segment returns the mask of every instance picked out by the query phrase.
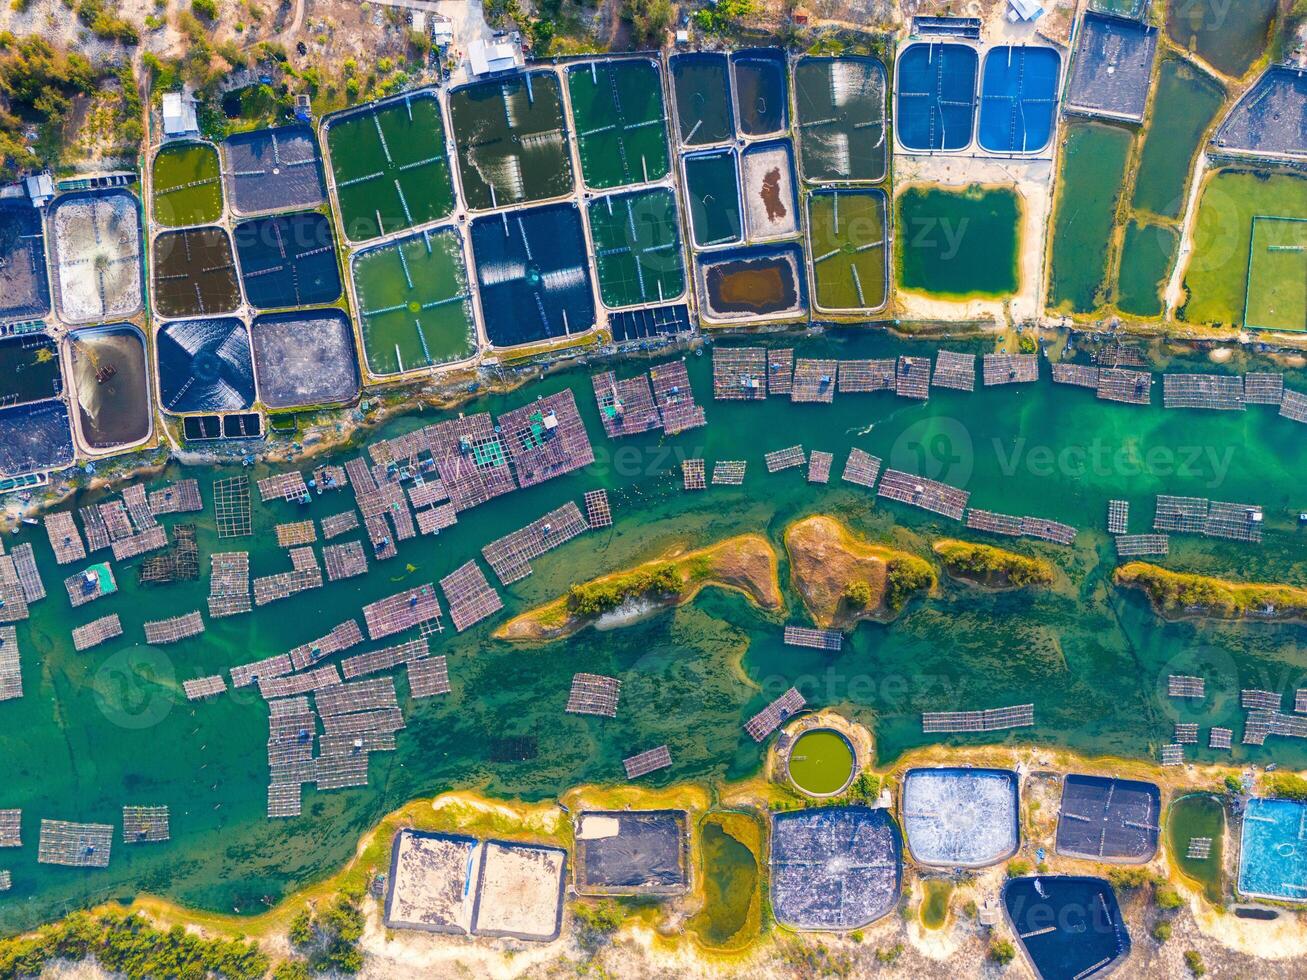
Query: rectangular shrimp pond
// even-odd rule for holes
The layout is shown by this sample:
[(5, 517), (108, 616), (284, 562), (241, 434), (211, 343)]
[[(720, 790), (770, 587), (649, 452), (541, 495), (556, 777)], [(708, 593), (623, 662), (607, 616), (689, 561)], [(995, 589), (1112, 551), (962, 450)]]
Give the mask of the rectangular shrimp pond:
[(1292, 800), (1254, 798), (1249, 800), (1242, 824), (1238, 887), (1241, 895), (1293, 902), (1307, 901), (1307, 812), (1307, 804)]
[(605, 196), (591, 201), (587, 207), (601, 300), (607, 308), (618, 308), (671, 301), (685, 292), (685, 273), (675, 195), (668, 187)]
[(887, 297), (889, 265), (885, 193), (877, 189), (817, 191), (808, 197), (808, 236), (814, 283), (815, 305), (822, 311), (874, 311), (884, 307)]
[(897, 65), (896, 110), (896, 130), (901, 145), (911, 151), (957, 151), (970, 146), (973, 136), (978, 66), (977, 51), (969, 46), (955, 43), (912, 43), (902, 52)]
[(252, 215), (277, 210), (312, 207), (322, 203), (325, 195), (319, 150), (313, 130), (307, 126), (294, 125), (237, 134), (229, 137), (221, 145), (225, 161), (224, 178), (233, 210), (242, 215)]
[(585, 332), (595, 324), (595, 313), (585, 241), (579, 209), (573, 204), (560, 204), (478, 218), (472, 224), (472, 241), (478, 288), (486, 333), (492, 345), (504, 347)]
[(373, 375), (391, 375), (422, 367), (461, 360), (471, 355), (476, 348), (476, 334), (461, 235), (452, 227), (424, 231), (394, 242), (363, 250), (353, 257), (351, 267), (360, 319), (365, 362)]
[(223, 211), (223, 192), (218, 151), (212, 144), (198, 142), (170, 144), (162, 148), (154, 159), (152, 176), (153, 220), (164, 227), (182, 227), (208, 223), (218, 220)]
[(234, 312), (241, 304), (240, 288), (230, 240), (226, 231), (218, 226), (162, 233), (155, 238), (153, 259), (155, 306), (158, 314), (168, 317)]
[(743, 236), (742, 210), (736, 152), (731, 148), (686, 155), (682, 161), (685, 193), (690, 209), (690, 227), (694, 244), (698, 249), (739, 242)]
[(870, 57), (804, 57), (797, 62), (794, 71), (796, 113), (801, 171), (805, 179), (816, 182), (847, 181), (881, 181), (886, 174), (888, 129), (886, 117), (887, 72), (880, 60)]
[(739, 50), (730, 56), (733, 69), (737, 124), (741, 135), (754, 138), (778, 134), (786, 130), (788, 125), (788, 77), (786, 57), (782, 50), (773, 48)]
[(89, 323), (131, 317), (142, 308), (142, 235), (139, 203), (133, 195), (123, 191), (73, 193), (60, 197), (50, 209), (49, 222), (52, 232), (52, 270), (57, 306), (63, 319), (70, 323)]
[(573, 191), (573, 177), (559, 79), (552, 70), (535, 70), (500, 80), (479, 82), (452, 90), (449, 103), (454, 137), (457, 149), (463, 199), (470, 209), (479, 210), (558, 197)]
[(689, 147), (707, 146), (731, 140), (734, 133), (729, 64), (726, 55), (715, 53), (693, 53), (672, 56), (669, 60), (679, 139), (682, 145)]
[(995, 46), (986, 54), (982, 81), (978, 131), (981, 148), (996, 153), (1029, 154), (1043, 151), (1051, 140), (1058, 100), (1061, 59), (1059, 52), (1051, 47), (1029, 46)]
[(43, 231), (40, 212), (24, 204), (16, 206), (0, 201), (0, 320), (42, 316), (50, 310)]
[(646, 59), (589, 62), (569, 67), (567, 76), (570, 102), (577, 133), (578, 154), (585, 183), (590, 188), (603, 189), (661, 180), (669, 173), (669, 154), (662, 93), (661, 73), (657, 63)]
[(347, 239), (358, 243), (447, 217), (453, 212), (455, 202), (444, 124), (438, 99), (431, 90), (420, 90), (354, 110), (327, 120), (326, 139), (341, 221)]

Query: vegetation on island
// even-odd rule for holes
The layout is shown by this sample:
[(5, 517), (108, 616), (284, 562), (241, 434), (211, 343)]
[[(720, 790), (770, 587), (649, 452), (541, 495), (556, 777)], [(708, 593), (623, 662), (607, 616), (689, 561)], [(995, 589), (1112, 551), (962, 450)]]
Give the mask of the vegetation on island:
[(790, 561), (791, 579), (815, 623), (821, 628), (838, 628), (866, 619), (887, 619), (899, 614), (913, 595), (933, 589), (937, 583), (935, 569), (929, 562), (913, 554), (859, 539), (841, 523), (831, 517), (816, 515), (795, 523), (786, 529), (784, 541)]
[(1280, 584), (1232, 582), (1212, 577), (1171, 571), (1145, 562), (1132, 562), (1115, 569), (1115, 581), (1120, 586), (1140, 589), (1147, 594), (1155, 610), (1166, 618), (1181, 618), (1194, 615), (1225, 619), (1301, 620), (1307, 617), (1307, 589)]
[(1036, 586), (1048, 586), (1054, 582), (1054, 566), (1047, 559), (1023, 555), (988, 545), (946, 538), (933, 546), (948, 573), (953, 577), (994, 589), (1017, 589)]
[(704, 549), (669, 556), (572, 586), (566, 594), (544, 605), (521, 614), (496, 630), (495, 638), (524, 641), (554, 640), (571, 635), (605, 614), (631, 603), (646, 602), (656, 606), (673, 606), (692, 600), (703, 587), (712, 586), (740, 591), (755, 605), (772, 611), (781, 605), (776, 553), (764, 537), (748, 534), (730, 538)]
[(1307, 803), (1307, 778), (1292, 772), (1267, 773), (1264, 782), (1265, 788), (1268, 794), (1273, 797)]
[(75, 912), (61, 921), (30, 934), (0, 941), (0, 977), (37, 976), (56, 961), (78, 962), (92, 958), (107, 972), (136, 980), (151, 980), (161, 977), (195, 977), (220, 976), (229, 980), (256, 980), (268, 974), (271, 961), (256, 943), (241, 940), (200, 938), (177, 925), (165, 931), (155, 928), (139, 915), (114, 910), (97, 913)]

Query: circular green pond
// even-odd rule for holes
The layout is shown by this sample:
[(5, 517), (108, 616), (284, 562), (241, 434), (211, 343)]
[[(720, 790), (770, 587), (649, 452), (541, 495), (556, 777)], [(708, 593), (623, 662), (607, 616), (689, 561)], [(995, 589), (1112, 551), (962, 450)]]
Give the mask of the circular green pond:
[(813, 796), (829, 796), (841, 792), (852, 779), (855, 763), (854, 750), (846, 737), (833, 729), (814, 729), (801, 735), (790, 752), (788, 766), (790, 778), (799, 789)]

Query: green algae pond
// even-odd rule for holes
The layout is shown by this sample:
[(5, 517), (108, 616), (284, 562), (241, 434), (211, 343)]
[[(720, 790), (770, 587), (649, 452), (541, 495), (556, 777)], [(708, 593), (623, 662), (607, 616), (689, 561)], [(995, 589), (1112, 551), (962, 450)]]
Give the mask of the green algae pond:
[(153, 219), (164, 227), (186, 227), (216, 221), (223, 212), (223, 196), (218, 151), (210, 143), (172, 143), (161, 149), (155, 157), (152, 170), (153, 204)]
[(1158, 317), (1164, 312), (1163, 292), (1169, 279), (1179, 242), (1179, 235), (1172, 227), (1164, 225), (1144, 224), (1136, 219), (1131, 221), (1126, 229), (1117, 284), (1117, 306), (1122, 312), (1139, 317)]
[(874, 57), (804, 57), (797, 62), (794, 71), (796, 118), (801, 169), (805, 179), (816, 182), (843, 181), (880, 181), (885, 177), (889, 143), (886, 115), (887, 74), (884, 65)]
[(1137, 210), (1148, 211), (1163, 217), (1176, 218), (1182, 213), (1194, 157), (1204, 134), (1213, 122), (1224, 101), (1225, 91), (1218, 82), (1196, 67), (1177, 57), (1169, 57), (1163, 61), (1154, 100), (1154, 109), (1145, 138), (1135, 179), (1132, 206)]
[(831, 729), (815, 729), (804, 733), (796, 741), (790, 752), (787, 763), (787, 770), (791, 779), (798, 788), (811, 795), (828, 796), (840, 793), (848, 784), (854, 775), (855, 757), (851, 744), (842, 734)]
[(419, 91), (347, 112), (327, 121), (326, 137), (341, 222), (348, 240), (358, 243), (451, 215), (455, 203), (441, 109), (434, 91)]
[[(1133, 531), (1149, 528), (1157, 492), (1262, 504), (1267, 512), (1262, 546), (1174, 535), (1166, 567), (1268, 582), (1307, 581), (1307, 549), (1297, 521), (1307, 480), (1307, 445), (1300, 428), (1268, 408), (1206, 413), (1106, 404), (1087, 391), (1048, 382), (957, 392), (939, 389), (923, 404), (884, 394), (838, 395), (830, 405), (712, 401), (712, 356), (686, 358), (689, 380), (709, 425), (669, 439), (658, 432), (606, 441), (587, 368), (552, 374), (511, 393), (478, 396), (459, 410), (500, 414), (570, 388), (594, 444), (597, 461), (587, 468), (463, 512), (437, 536), (401, 542), (397, 559), (371, 562), (369, 575), (307, 591), (250, 614), (208, 621), (206, 634), (164, 648), (144, 645), (142, 623), (205, 608), (211, 554), (247, 550), (254, 576), (286, 571), (290, 565), (273, 526), (353, 509), (349, 495), (325, 492), (306, 507), (282, 501), (253, 504), (253, 537), (219, 540), (213, 520), (213, 480), (276, 473), (270, 466), (166, 467), (149, 485), (194, 476), (208, 510), (161, 518), (166, 526), (195, 523), (202, 579), (142, 586), (136, 561), (114, 562), (119, 592), (71, 612), (61, 582), (94, 561), (56, 566), (43, 528), (24, 526), (5, 548), (31, 540), (49, 595), (18, 628), (24, 697), (0, 704), (0, 744), (8, 775), (0, 805), (23, 809), (24, 847), (3, 852), (14, 886), (0, 903), (0, 932), (11, 933), (95, 902), (149, 892), (201, 909), (250, 915), (341, 868), (376, 821), (407, 801), (459, 788), (527, 801), (551, 800), (577, 784), (619, 782), (632, 748), (668, 744), (675, 765), (646, 778), (655, 789), (686, 781), (714, 786), (758, 775), (764, 754), (742, 725), (793, 684), (814, 708), (831, 707), (873, 731), (878, 768), (942, 737), (921, 731), (921, 712), (1036, 703), (1036, 725), (1016, 732), (947, 735), (947, 744), (1024, 743), (1147, 760), (1171, 737), (1175, 718), (1165, 693), (1168, 674), (1206, 676), (1209, 694), (1194, 721), (1242, 729), (1241, 688), (1293, 689), (1307, 628), (1283, 622), (1161, 621), (1141, 596), (1111, 586), (1115, 557), (1104, 524), (1109, 499), (1128, 500)], [(931, 543), (946, 535), (996, 543), (937, 516), (884, 501), (851, 484), (812, 485), (794, 470), (767, 474), (761, 454), (797, 443), (843, 457), (856, 446), (898, 467), (969, 489), (973, 506), (1067, 521), (1083, 529), (1074, 546), (1024, 545), (1060, 568), (1053, 588), (1001, 594), (943, 580), (937, 595), (913, 600), (892, 623), (861, 623), (834, 653), (784, 646), (781, 616), (762, 614), (739, 594), (708, 587), (690, 602), (613, 630), (585, 630), (562, 642), (527, 648), (491, 638), (495, 624), (563, 594), (576, 582), (652, 559), (675, 546), (704, 545), (747, 531), (765, 535), (782, 554), (784, 528), (811, 513), (836, 513), (858, 536), (931, 556)], [(431, 640), (433, 652), (448, 657), (451, 694), (413, 701), (402, 673), (396, 685), (406, 722), (395, 751), (373, 755), (368, 786), (327, 793), (306, 788), (301, 818), (267, 819), (268, 707), (250, 687), (192, 704), (180, 684), (309, 643), (374, 600), (447, 576), (492, 540), (595, 488), (607, 488), (616, 523), (532, 560), (533, 574), (506, 589), (504, 616), (460, 633), (449, 627)], [(39, 818), (118, 823), (123, 805), (169, 805), (170, 843), (114, 847), (108, 869), (87, 871), (36, 863)], [(819, 338), (776, 340), (802, 357), (871, 358), (934, 352), (932, 344), (903, 345), (880, 333), (848, 328)], [(764, 847), (727, 825), (710, 872), (721, 893), (751, 894)], [(576, 671), (615, 676), (624, 684), (618, 719), (570, 715), (563, 710)], [(1189, 746), (1186, 756), (1199, 763), (1307, 765), (1307, 744), (1274, 738), (1264, 748), (1236, 744), (1232, 754)], [(688, 458), (748, 460), (746, 483), (685, 494), (679, 462)], [(329, 460), (358, 456), (364, 442), (398, 436), (455, 414), (428, 409), (393, 418)], [(125, 636), (79, 654), (69, 630), (111, 612), (120, 615)], [(729, 940), (750, 917), (741, 899), (711, 904), (712, 934)], [(788, 616), (804, 615), (781, 565)], [(1207, 361), (1176, 359), (1170, 370), (1212, 370)], [(69, 502), (78, 507), (104, 499), (90, 491)], [(1303, 374), (1290, 372), (1288, 387), (1307, 389)], [(953, 340), (948, 349), (992, 350)]]
[(605, 189), (660, 180), (669, 173), (669, 156), (660, 70), (656, 62), (641, 59), (591, 62), (568, 67), (569, 98), (577, 131), (578, 154), (585, 184), (592, 189)]
[(1209, 177), (1202, 190), (1193, 235), (1193, 243), (1184, 277), (1188, 298), (1179, 315), (1188, 322), (1233, 325), (1243, 323), (1247, 301), (1246, 285), (1252, 257), (1253, 218), (1264, 217), (1307, 219), (1307, 178), (1285, 174), (1261, 174), (1228, 168)]
[(1133, 139), (1130, 129), (1094, 122), (1075, 121), (1067, 125), (1058, 196), (1050, 245), (1048, 302), (1050, 306), (1076, 313), (1089, 313), (1101, 305), (1113, 240), (1115, 219)]
[[(1166, 841), (1171, 860), (1182, 874), (1200, 886), (1206, 899), (1213, 904), (1220, 905), (1224, 903), (1224, 841), (1226, 829), (1225, 807), (1219, 798), (1210, 795), (1196, 794), (1177, 799), (1170, 806), (1166, 819)], [(1211, 839), (1211, 847), (1206, 857), (1189, 856), (1190, 841), (1195, 838)]]
[(928, 879), (922, 882), (923, 894), (919, 911), (920, 921), (925, 928), (935, 930), (942, 928), (948, 922), (949, 904), (953, 890), (953, 883), (946, 879)]
[(746, 945), (757, 931), (760, 923), (761, 881), (759, 858), (751, 844), (761, 841), (762, 831), (754, 817), (741, 813), (724, 812), (706, 814), (699, 826), (699, 861), (705, 899), (704, 908), (689, 920), (688, 927), (704, 945), (716, 948), (737, 948)]
[(460, 233), (452, 228), (437, 228), (356, 253), (351, 261), (367, 367), (375, 375), (386, 375), (467, 358), (475, 349), (476, 332)]
[(685, 292), (686, 278), (679, 231), (680, 227), (674, 193), (668, 187), (595, 198), (588, 205), (590, 232), (602, 302), (612, 309), (651, 303), (662, 303), (679, 297)]
[(1240, 0), (1233, 4), (1228, 0), (1174, 0), (1167, 5), (1166, 32), (1180, 48), (1193, 52), (1222, 73), (1235, 78), (1243, 76), (1262, 55), (1266, 49), (1279, 0)]
[(816, 305), (823, 311), (875, 311), (884, 307), (888, 296), (888, 249), (885, 193), (877, 189), (869, 190), (836, 190), (812, 193), (807, 199), (809, 250), (813, 271)]
[(905, 188), (896, 200), (895, 251), (900, 288), (953, 298), (1008, 295), (1017, 291), (1019, 276), (1020, 203), (1014, 189), (973, 186), (961, 191), (926, 186)]

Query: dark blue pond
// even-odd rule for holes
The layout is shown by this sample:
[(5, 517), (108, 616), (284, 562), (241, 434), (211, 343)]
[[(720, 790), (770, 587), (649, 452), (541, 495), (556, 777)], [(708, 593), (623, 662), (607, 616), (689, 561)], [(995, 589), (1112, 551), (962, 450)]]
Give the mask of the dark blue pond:
[(576, 204), (561, 204), (479, 218), (472, 222), (472, 242), (479, 290), (487, 335), (494, 346), (510, 346), (583, 332), (595, 324), (595, 313), (583, 231)]
[(262, 309), (269, 309), (330, 303), (339, 298), (341, 289), (334, 239), (330, 223), (324, 215), (312, 212), (245, 221), (235, 226), (234, 237), (245, 293), (249, 304)]
[(25, 201), (19, 204), (0, 203), (0, 319), (42, 316), (49, 312), (50, 303), (41, 215)]
[(325, 186), (317, 142), (312, 130), (308, 126), (294, 125), (237, 134), (227, 138), (222, 145), (224, 161), (224, 179), (232, 206), (240, 215), (313, 206), (324, 201)]
[(1044, 149), (1050, 141), (1057, 107), (1061, 57), (1056, 50), (1048, 47), (1000, 46), (991, 49), (985, 58), (979, 122), (979, 140), (982, 147), (993, 152), (1033, 153)]
[(972, 141), (979, 56), (973, 48), (955, 43), (916, 43), (908, 47), (899, 59), (895, 122), (901, 144), (912, 150), (958, 150), (967, 147)]
[(788, 113), (788, 75), (785, 53), (778, 49), (744, 49), (731, 55), (734, 72), (737, 116), (740, 132), (748, 136), (762, 136), (780, 132), (786, 128)]
[(1056, 876), (1034, 876), (1012, 879), (1005, 884), (1002, 894), (1005, 910), (1013, 929), (1038, 975), (1044, 980), (1084, 980), (1108, 972), (1129, 955), (1131, 944), (1114, 891), (1106, 880), (1088, 877)]
[(0, 476), (5, 478), (67, 466), (73, 461), (73, 447), (69, 414), (65, 405), (56, 399), (39, 402), (0, 410)]
[(248, 332), (240, 320), (231, 317), (171, 322), (160, 328), (156, 343), (161, 402), (164, 409), (174, 413), (232, 411), (251, 407), (255, 398), (254, 373)]

